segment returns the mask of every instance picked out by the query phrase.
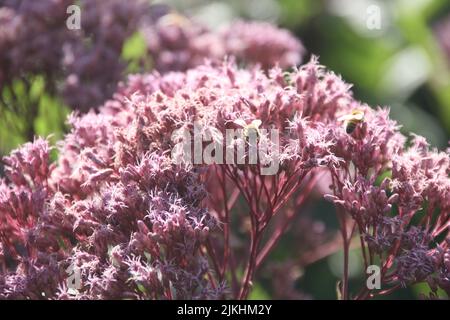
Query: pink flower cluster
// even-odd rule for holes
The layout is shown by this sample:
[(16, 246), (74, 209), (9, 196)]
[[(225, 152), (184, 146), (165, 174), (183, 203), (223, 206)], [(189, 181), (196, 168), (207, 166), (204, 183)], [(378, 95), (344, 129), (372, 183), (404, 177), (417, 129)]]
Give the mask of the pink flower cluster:
[(286, 68), (300, 64), (305, 51), (301, 43), (287, 30), (277, 28), (270, 23), (237, 21), (223, 28), (217, 32), (213, 32), (200, 24), (178, 14), (166, 13), (159, 18), (143, 33), (146, 35), (149, 51), (154, 59), (156, 69), (163, 72), (176, 70), (181, 71), (203, 64), (204, 60), (220, 61), (226, 56), (231, 56), (243, 63), (253, 65), (257, 64), (267, 69), (277, 65), (281, 67)]
[[(80, 1), (66, 0), (27, 0), (19, 1), (7, 0), (2, 2), (0, 9), (0, 86), (9, 85), (16, 79), (26, 80), (31, 75), (44, 75), (49, 93), (60, 95), (69, 106), (76, 110), (87, 111), (100, 105), (113, 96), (117, 83), (124, 78), (126, 65), (121, 56), (124, 43), (134, 33), (141, 32), (146, 40), (149, 54), (153, 61), (153, 68), (162, 72), (177, 70), (182, 71), (201, 64), (207, 59), (221, 61), (226, 55), (234, 55), (242, 62), (249, 64), (260, 64), (267, 68), (278, 64), (283, 68), (300, 63), (303, 52), (303, 48), (299, 41), (287, 31), (279, 29), (269, 24), (259, 23), (240, 23), (227, 27), (223, 35), (172, 11), (168, 7), (160, 5), (150, 5), (144, 0), (121, 1), (85, 0)], [(72, 4), (78, 5), (80, 9), (81, 28), (77, 30), (69, 30), (65, 21), (70, 17), (65, 10)]]
[[(49, 162), (49, 145), (42, 138), (23, 146), (5, 159), (6, 177), (0, 184), (0, 296), (4, 298), (87, 299), (186, 299), (247, 298), (258, 271), (296, 216), (301, 215), (304, 205), (321, 179), (328, 179), (330, 190), (326, 198), (333, 202), (340, 222), (346, 264), (341, 295), (345, 298), (365, 298), (388, 293), (402, 286), (426, 280), (434, 290), (441, 288), (448, 291), (450, 280), (448, 231), (450, 200), (450, 154), (430, 149), (423, 138), (415, 136), (406, 146), (407, 138), (400, 133), (398, 124), (389, 118), (387, 109), (373, 109), (354, 99), (349, 86), (338, 76), (326, 70), (313, 57), (310, 62), (290, 72), (284, 72), (278, 67), (265, 70), (259, 68), (241, 69), (231, 62), (205, 64), (184, 72), (155, 73), (131, 76), (126, 84), (121, 84), (115, 96), (94, 112), (83, 115), (74, 114), (68, 119), (72, 129), (58, 145), (59, 157), (55, 164)], [(171, 136), (176, 129), (193, 130), (194, 123), (223, 132), (236, 126), (236, 120), (261, 120), (261, 129), (278, 129), (280, 133), (279, 152), (267, 155), (280, 163), (278, 174), (271, 176), (261, 175), (260, 165), (174, 163), (170, 155), (176, 143)], [(351, 239), (359, 233), (365, 265), (380, 263), (384, 291), (374, 291), (363, 286), (358, 294), (350, 297), (348, 285), (348, 255)], [(357, 109), (366, 116), (349, 135), (339, 118)], [(80, 271), (80, 286), (74, 288), (67, 281), (67, 268)], [(311, 242), (307, 249), (321, 248), (322, 243)], [(231, 224), (239, 224), (238, 232)]]
[(222, 30), (223, 41), (227, 54), (238, 58), (238, 59), (256, 64), (260, 64), (263, 68), (267, 69), (277, 65), (282, 68), (285, 68), (300, 64), (302, 56), (305, 52), (301, 43), (286, 30), (275, 28), (272, 24), (265, 22), (251, 22), (237, 21)]

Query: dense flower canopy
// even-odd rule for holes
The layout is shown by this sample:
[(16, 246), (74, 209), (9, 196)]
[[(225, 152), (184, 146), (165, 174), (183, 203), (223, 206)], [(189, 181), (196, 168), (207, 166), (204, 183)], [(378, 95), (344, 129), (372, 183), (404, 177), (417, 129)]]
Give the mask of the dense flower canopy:
[[(130, 76), (127, 82), (120, 84), (114, 97), (99, 108), (84, 115), (73, 113), (69, 119), (71, 130), (58, 145), (59, 157), (56, 163), (50, 163), (51, 146), (42, 138), (26, 144), (5, 158), (6, 176), (0, 184), (0, 296), (4, 298), (100, 299), (107, 298), (185, 299), (210, 299), (235, 296), (235, 285), (226, 279), (209, 255), (225, 250), (223, 265), (228, 266), (229, 253), (216, 240), (221, 237), (228, 241), (224, 226), (229, 208), (216, 205), (224, 198), (219, 186), (232, 186), (248, 205), (252, 234), (261, 234), (282, 209), (295, 211), (296, 204), (289, 201), (295, 197), (301, 203), (302, 195), (315, 186), (319, 176), (329, 179), (330, 188), (326, 198), (333, 202), (340, 217), (359, 231), (366, 265), (376, 257), (381, 260), (383, 281), (394, 288), (425, 280), (434, 287), (450, 291), (450, 276), (448, 231), (450, 207), (450, 153), (430, 149), (424, 138), (414, 135), (410, 142), (399, 130), (399, 125), (390, 119), (386, 108), (373, 109), (353, 98), (350, 88), (340, 77), (324, 69), (313, 56), (310, 62), (288, 73), (277, 67), (266, 70), (256, 67), (241, 70), (233, 61), (210, 62), (184, 72), (157, 73)], [(259, 165), (217, 164), (209, 165), (175, 164), (170, 157), (174, 146), (172, 135), (177, 128), (191, 130), (195, 121), (207, 128), (215, 127), (221, 132), (233, 127), (238, 119), (248, 122), (257, 119), (261, 121), (261, 129), (278, 129), (280, 133), (280, 153), (268, 155), (281, 163), (275, 178), (261, 176)], [(257, 254), (261, 236), (252, 239), (251, 255), (255, 261), (246, 271), (240, 297), (247, 296), (254, 270), (268, 253)], [(365, 115), (364, 121), (349, 135), (339, 118), (355, 109), (362, 110)], [(66, 285), (67, 270), (71, 266), (80, 269), (82, 286), (73, 290)], [(363, 291), (360, 297), (366, 297), (371, 293)], [(343, 211), (349, 213), (350, 219), (344, 218)], [(347, 228), (346, 240), (352, 235)]]

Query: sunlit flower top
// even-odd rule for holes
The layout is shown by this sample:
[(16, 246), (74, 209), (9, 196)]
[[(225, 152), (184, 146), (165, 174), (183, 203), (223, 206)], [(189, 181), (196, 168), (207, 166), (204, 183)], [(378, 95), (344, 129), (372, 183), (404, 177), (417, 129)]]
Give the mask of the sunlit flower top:
[[(0, 184), (0, 296), (6, 298), (53, 298), (95, 299), (100, 298), (196, 299), (224, 297), (230, 285), (226, 282), (207, 281), (212, 275), (210, 261), (202, 254), (201, 247), (220, 226), (206, 203), (216, 192), (205, 188), (205, 176), (215, 174), (206, 164), (173, 163), (170, 152), (175, 143), (171, 138), (174, 130), (181, 128), (191, 129), (194, 122), (223, 131), (233, 126), (237, 119), (262, 121), (260, 128), (278, 129), (280, 133), (280, 151), (275, 157), (281, 163), (273, 185), (287, 194), (310, 173), (323, 172), (330, 175), (330, 193), (326, 198), (348, 212), (361, 229), (363, 242), (374, 252), (384, 252), (400, 241), (400, 249), (394, 253), (395, 263), (384, 261), (390, 272), (389, 279), (402, 285), (425, 280), (449, 291), (448, 242), (442, 238), (448, 227), (450, 202), (449, 155), (429, 148), (424, 139), (415, 136), (408, 147), (397, 123), (389, 118), (387, 108), (374, 109), (353, 99), (349, 86), (338, 76), (320, 66), (315, 57), (310, 62), (287, 73), (276, 67), (268, 70), (239, 68), (232, 62), (204, 64), (184, 72), (155, 73), (131, 76), (127, 83), (121, 84), (113, 99), (101, 106), (98, 113), (72, 114), (69, 120), (72, 129), (58, 145), (59, 157), (55, 164), (50, 164), (50, 148), (45, 140), (38, 139), (13, 152), (5, 159), (6, 177)], [(248, 168), (231, 164), (228, 172), (249, 202), (255, 201), (249, 193)], [(350, 135), (339, 118), (355, 109), (364, 113), (364, 119)], [(83, 285), (75, 290), (66, 285), (68, 267), (78, 267)], [(253, 211), (253, 218), (264, 226), (276, 209), (263, 212)], [(424, 217), (415, 227), (409, 224), (419, 210), (426, 210)], [(284, 204), (275, 201), (270, 207), (277, 208)]]

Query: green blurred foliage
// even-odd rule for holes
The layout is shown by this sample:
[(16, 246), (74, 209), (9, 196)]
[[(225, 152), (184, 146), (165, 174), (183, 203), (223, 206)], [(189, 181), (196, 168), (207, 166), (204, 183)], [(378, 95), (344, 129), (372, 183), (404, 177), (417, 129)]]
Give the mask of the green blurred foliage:
[[(66, 125), (66, 119), (70, 111), (69, 107), (65, 105), (61, 98), (54, 94), (52, 94), (53, 90), (46, 81), (45, 77), (41, 75), (27, 75), (15, 80), (10, 84), (0, 89), (0, 157), (8, 153), (19, 145), (31, 140), (36, 136), (47, 137), (52, 145), (61, 139), (68, 129)], [(148, 72), (152, 67), (152, 61), (150, 56), (147, 51), (147, 46), (144, 36), (140, 33), (136, 32), (123, 45), (121, 58), (126, 65), (126, 73)], [(53, 152), (52, 157), (56, 159), (56, 152)]]
[(127, 66), (127, 73), (131, 73), (146, 72), (152, 69), (152, 61), (150, 56), (147, 50), (147, 44), (144, 35), (140, 32), (136, 32), (127, 39), (123, 46), (121, 55), (122, 59), (126, 62)]
[(249, 295), (248, 298), (250, 300), (269, 300), (270, 298), (270, 293), (266, 291), (264, 287), (259, 283), (255, 283), (255, 284), (252, 288), (252, 290)]
[(23, 143), (31, 140), (36, 136), (48, 137), (53, 144), (62, 137), (66, 129), (65, 123), (69, 110), (58, 97), (51, 95), (46, 88), (45, 78), (40, 75), (36, 75), (16, 79), (8, 86), (3, 87), (1, 91), (0, 102), (0, 155), (8, 153), (12, 149)]

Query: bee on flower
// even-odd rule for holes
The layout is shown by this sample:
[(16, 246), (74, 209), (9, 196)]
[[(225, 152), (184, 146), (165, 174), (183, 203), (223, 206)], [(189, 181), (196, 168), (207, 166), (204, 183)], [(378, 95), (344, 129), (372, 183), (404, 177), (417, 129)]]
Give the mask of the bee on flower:
[(256, 133), (256, 137), (258, 138), (261, 136), (261, 132), (259, 128), (262, 124), (261, 120), (258, 119), (252, 120), (250, 124), (248, 124), (242, 119), (237, 119), (233, 121), (233, 122), (243, 128), (243, 135), (245, 139), (249, 139), (250, 135)]
[(344, 115), (336, 119), (340, 122), (344, 122), (344, 126), (347, 134), (351, 135), (357, 127), (360, 124), (364, 121), (364, 117), (365, 115), (363, 110), (359, 109), (355, 109), (349, 114)]

